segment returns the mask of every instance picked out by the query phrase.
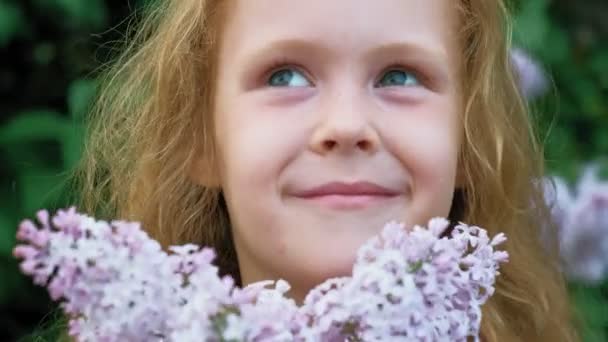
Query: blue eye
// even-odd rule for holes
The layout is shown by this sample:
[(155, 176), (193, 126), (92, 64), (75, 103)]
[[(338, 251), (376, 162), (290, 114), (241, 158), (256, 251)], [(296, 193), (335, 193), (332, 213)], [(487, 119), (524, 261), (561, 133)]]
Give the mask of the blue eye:
[(312, 85), (305, 76), (300, 72), (294, 69), (281, 69), (271, 74), (268, 80), (268, 85), (272, 87), (307, 87)]
[(405, 86), (416, 86), (420, 84), (419, 80), (413, 73), (395, 69), (386, 72), (377, 83), (376, 87), (382, 87)]

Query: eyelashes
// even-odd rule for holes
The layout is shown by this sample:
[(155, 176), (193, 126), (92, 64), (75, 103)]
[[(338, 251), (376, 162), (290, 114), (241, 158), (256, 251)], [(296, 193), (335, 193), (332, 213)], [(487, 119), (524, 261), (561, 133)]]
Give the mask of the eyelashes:
[[(378, 71), (374, 72), (373, 83), (375, 87), (386, 87), (388, 86), (378, 86), (387, 73), (403, 73), (411, 76), (416, 79), (416, 84), (400, 85), (392, 84), (387, 87), (412, 87), (420, 86), (431, 89), (433, 88), (433, 79), (425, 69), (425, 68), (410, 62), (402, 60), (395, 60), (390, 63), (385, 63), (384, 68), (377, 68)], [(259, 78), (258, 85), (266, 87), (277, 87), (272, 85), (271, 79), (276, 73), (290, 70), (301, 74), (308, 82), (310, 87), (314, 87), (316, 83), (314, 78), (311, 73), (300, 63), (293, 59), (285, 57), (280, 57), (269, 62)]]
[(283, 57), (274, 60), (265, 68), (265, 72), (263, 73), (261, 83), (268, 86), (270, 80), (272, 76), (278, 72), (285, 70), (291, 69), (295, 70), (304, 75), (307, 80), (314, 86), (313, 80), (310, 74), (298, 63), (290, 59)]
[(412, 75), (416, 78), (418, 85), (423, 87), (432, 88), (432, 80), (428, 73), (421, 67), (417, 65), (400, 60), (396, 60), (388, 64), (388, 67), (382, 69), (377, 78), (374, 84), (378, 83), (381, 79), (385, 75), (390, 72), (397, 71), (407, 73)]

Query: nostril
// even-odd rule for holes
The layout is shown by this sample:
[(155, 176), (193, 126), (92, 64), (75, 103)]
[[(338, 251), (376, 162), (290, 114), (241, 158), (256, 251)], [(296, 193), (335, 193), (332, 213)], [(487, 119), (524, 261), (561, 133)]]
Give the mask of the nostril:
[(326, 150), (331, 150), (335, 147), (336, 143), (335, 141), (331, 140), (325, 140), (323, 143), (324, 146)]
[(357, 143), (358, 148), (364, 151), (368, 151), (369, 150), (371, 146), (370, 142), (366, 140), (362, 140)]
[[(362, 140), (358, 142), (357, 141), (356, 146), (357, 148), (364, 151), (367, 151), (371, 149), (372, 144), (370, 141), (366, 140)], [(331, 150), (335, 149), (338, 144), (335, 140), (325, 140), (323, 143), (323, 148), (326, 150)]]

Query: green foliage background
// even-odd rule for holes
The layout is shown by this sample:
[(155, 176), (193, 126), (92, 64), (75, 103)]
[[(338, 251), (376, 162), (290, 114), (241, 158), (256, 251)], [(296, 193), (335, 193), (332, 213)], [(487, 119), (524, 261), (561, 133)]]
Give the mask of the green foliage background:
[[(144, 1), (110, 0), (0, 0), (0, 48), (3, 62), (0, 66), (0, 211), (0, 341), (12, 341), (24, 337), (54, 318), (48, 314), (55, 308), (44, 291), (31, 285), (30, 280), (21, 276), (11, 252), (15, 244), (15, 230), (21, 219), (33, 216), (39, 208), (55, 209), (70, 205), (64, 185), (65, 175), (79, 157), (82, 144), (82, 126), (89, 104), (96, 91), (96, 77), (99, 67), (110, 59), (114, 48), (124, 37), (127, 16), (142, 6)], [(604, 0), (517, 0), (515, 43), (539, 59), (552, 77), (554, 90), (532, 103), (546, 145), (547, 167), (552, 171), (574, 181), (583, 164), (591, 160), (599, 160), (605, 163), (608, 155), (608, 19), (608, 2)], [(584, 334), (585, 341), (608, 341), (608, 284), (594, 287), (571, 284), (573, 297), (587, 324)]]

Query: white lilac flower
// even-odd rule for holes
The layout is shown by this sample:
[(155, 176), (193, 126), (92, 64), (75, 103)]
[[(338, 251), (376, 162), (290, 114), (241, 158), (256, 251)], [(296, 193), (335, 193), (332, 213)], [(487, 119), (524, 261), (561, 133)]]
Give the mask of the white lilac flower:
[(449, 221), (439, 218), (431, 220), (427, 228), (418, 226), (408, 229), (397, 223), (388, 223), (379, 235), (369, 240), (358, 252), (351, 277), (329, 279), (310, 291), (301, 307), (285, 296), (290, 286), (285, 280), (257, 282), (242, 289), (236, 288), (231, 277), (220, 278), (214, 262), (214, 250), (191, 245), (169, 247), (170, 254), (163, 251), (158, 243), (147, 236), (136, 223), (117, 221), (106, 223), (77, 213), (72, 207), (50, 219), (46, 211), (38, 212), (39, 228), (29, 221), (21, 223), (17, 238), (27, 243), (15, 248), (15, 256), (22, 259), (21, 266), (24, 273), (32, 276), (37, 284), (47, 286), (53, 299), (61, 300), (63, 309), (70, 316), (69, 333), (79, 341), (264, 341), (268, 342), (401, 341), (478, 341), (481, 318), (481, 307), (493, 293), (499, 264), (507, 260), (507, 253), (493, 250), (506, 239), (501, 233), (491, 240), (484, 229), (458, 224), (448, 233)]
[(283, 280), (279, 280), (276, 284), (274, 288), (269, 289), (265, 288), (261, 288), (254, 302), (239, 305), (238, 314), (234, 313), (228, 317), (228, 326), (222, 337), (227, 340), (246, 341), (258, 341), (289, 342), (298, 340), (298, 335), (306, 323), (303, 316), (300, 316), (295, 300), (286, 298), (285, 294), (290, 288), (289, 284)]

